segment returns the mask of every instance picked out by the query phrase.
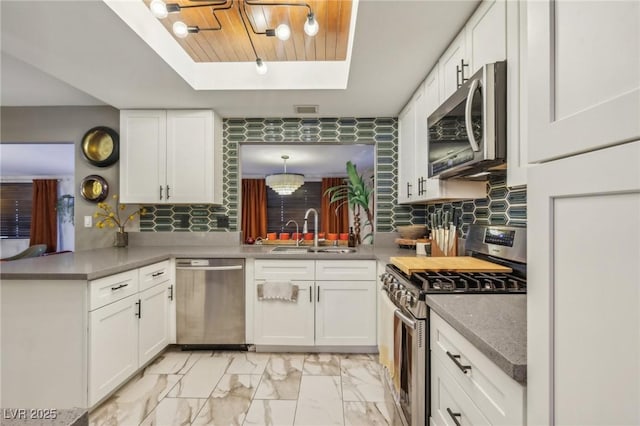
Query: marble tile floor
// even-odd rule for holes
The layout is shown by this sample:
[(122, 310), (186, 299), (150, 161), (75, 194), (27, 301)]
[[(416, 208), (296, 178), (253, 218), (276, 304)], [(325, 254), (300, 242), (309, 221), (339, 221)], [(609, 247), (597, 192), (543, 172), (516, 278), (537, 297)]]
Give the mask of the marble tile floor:
[(382, 367), (377, 361), (377, 355), (359, 354), (318, 354), (197, 351), (182, 351), (178, 348), (170, 348), (145, 369), (89, 414), (90, 426), (251, 425), (363, 425), (402, 425), (391, 396), (382, 379)]

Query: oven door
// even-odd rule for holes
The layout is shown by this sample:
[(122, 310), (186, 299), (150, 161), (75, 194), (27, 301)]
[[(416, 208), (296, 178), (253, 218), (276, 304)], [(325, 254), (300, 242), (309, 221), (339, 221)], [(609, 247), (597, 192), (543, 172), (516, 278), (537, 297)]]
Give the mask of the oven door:
[(400, 411), (405, 424), (412, 426), (425, 426), (427, 419), (428, 406), (427, 393), (427, 340), (427, 321), (416, 319), (410, 314), (397, 309), (394, 314), (396, 350), (394, 354), (396, 367), (394, 384), (399, 390)]

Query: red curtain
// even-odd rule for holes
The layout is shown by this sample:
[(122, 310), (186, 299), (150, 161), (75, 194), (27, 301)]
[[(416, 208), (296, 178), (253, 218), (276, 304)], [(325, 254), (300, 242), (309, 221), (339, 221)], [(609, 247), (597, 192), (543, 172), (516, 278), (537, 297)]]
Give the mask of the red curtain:
[(341, 200), (330, 205), (330, 195), (323, 195), (327, 189), (331, 187), (344, 184), (345, 178), (340, 177), (336, 178), (328, 177), (330, 178), (322, 178), (322, 194), (323, 194), (321, 202), (321, 220), (323, 231), (329, 233), (348, 233), (349, 219), (348, 215), (349, 207), (346, 203), (336, 210), (336, 209), (342, 202)]
[(47, 244), (47, 252), (55, 252), (57, 249), (57, 213), (56, 209), (57, 201), (57, 188), (58, 184), (57, 180), (45, 180), (37, 179), (33, 181), (33, 195), (30, 236), (30, 245), (43, 244)]
[(242, 179), (242, 201), (241, 224), (242, 235), (245, 240), (249, 237), (255, 238), (260, 237), (266, 238), (267, 230), (267, 195), (265, 179)]

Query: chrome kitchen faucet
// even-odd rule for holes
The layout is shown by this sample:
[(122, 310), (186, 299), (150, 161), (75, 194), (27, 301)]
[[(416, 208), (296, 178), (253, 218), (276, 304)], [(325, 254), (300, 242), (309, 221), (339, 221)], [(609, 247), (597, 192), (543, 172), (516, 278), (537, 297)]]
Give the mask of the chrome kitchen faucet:
[(295, 220), (291, 219), (284, 225), (287, 226), (293, 222), (296, 226), (296, 246), (299, 246), (299, 244), (301, 240), (299, 233), (299, 226), (297, 222)]
[(305, 212), (303, 228), (303, 233), (307, 233), (308, 231), (308, 223), (307, 221), (309, 213), (312, 212), (314, 213), (314, 238), (313, 240), (314, 244), (314, 248), (318, 248), (318, 214), (316, 210), (312, 208), (310, 208)]

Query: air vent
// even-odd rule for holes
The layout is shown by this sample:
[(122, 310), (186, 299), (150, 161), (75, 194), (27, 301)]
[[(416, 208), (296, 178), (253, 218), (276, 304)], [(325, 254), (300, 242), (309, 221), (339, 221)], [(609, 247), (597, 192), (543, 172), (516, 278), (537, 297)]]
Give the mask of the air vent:
[(318, 105), (294, 105), (294, 111), (298, 114), (317, 114), (318, 112)]

